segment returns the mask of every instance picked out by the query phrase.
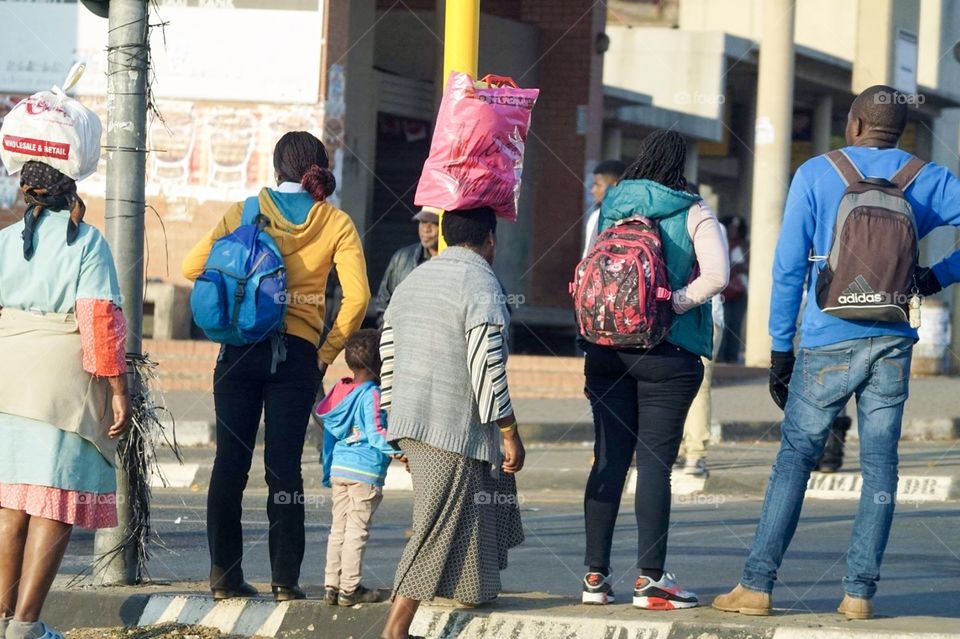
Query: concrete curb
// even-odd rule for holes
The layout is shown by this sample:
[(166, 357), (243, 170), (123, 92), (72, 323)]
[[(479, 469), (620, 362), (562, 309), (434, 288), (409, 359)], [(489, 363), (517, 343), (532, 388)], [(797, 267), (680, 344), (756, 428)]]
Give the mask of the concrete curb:
[[(548, 444), (571, 443), (594, 440), (594, 428), (592, 422), (522, 422), (522, 432), (526, 443)], [(753, 441), (765, 441), (776, 442), (780, 440), (780, 421), (741, 421), (715, 422), (711, 427), (711, 441), (715, 443)], [(903, 421), (901, 440), (910, 441), (943, 441), (960, 439), (960, 417), (947, 417), (943, 418), (915, 419)], [(176, 437), (180, 446), (209, 446), (215, 444), (215, 425), (214, 421), (192, 420), (176, 421)], [(311, 425), (307, 431), (307, 446), (316, 446), (319, 442), (319, 430)], [(856, 439), (856, 431), (851, 429), (850, 438)], [(261, 427), (258, 440), (262, 442), (263, 432)], [(169, 421), (165, 425), (169, 430)]]
[[(707, 608), (664, 613), (640, 611), (626, 605), (584, 608), (570, 598), (531, 593), (502, 596), (495, 605), (471, 609), (429, 605), (421, 607), (410, 632), (435, 639), (468, 639), (572, 637), (579, 639), (703, 639), (871, 639), (888, 638), (945, 639), (959, 635), (949, 632), (956, 620), (943, 618), (898, 618), (849, 623), (834, 613), (802, 614), (792, 611), (779, 611), (770, 618), (750, 618), (720, 613)], [(317, 599), (277, 604), (265, 598), (216, 602), (206, 594), (146, 587), (69, 590), (52, 591), (44, 612), (47, 621), (62, 629), (124, 625), (139, 626), (173, 622), (200, 625), (247, 637), (290, 637), (359, 638), (376, 636), (386, 617), (388, 606), (381, 604), (341, 608), (327, 606)]]

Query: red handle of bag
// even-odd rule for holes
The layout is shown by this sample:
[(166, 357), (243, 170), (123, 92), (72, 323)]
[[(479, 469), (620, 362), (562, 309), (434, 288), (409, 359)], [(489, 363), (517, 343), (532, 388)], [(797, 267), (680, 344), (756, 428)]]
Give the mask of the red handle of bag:
[(481, 78), (479, 82), (485, 83), (491, 86), (509, 86), (513, 88), (520, 88), (511, 77), (492, 74), (488, 74)]

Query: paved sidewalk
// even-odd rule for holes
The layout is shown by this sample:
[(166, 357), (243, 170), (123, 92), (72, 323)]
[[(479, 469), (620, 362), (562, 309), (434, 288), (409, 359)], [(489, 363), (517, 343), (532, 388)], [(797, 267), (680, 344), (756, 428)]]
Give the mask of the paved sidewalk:
[[(418, 613), (410, 632), (435, 639), (546, 639), (565, 638), (588, 639), (624, 638), (635, 639), (811, 639), (869, 639), (892, 638), (943, 639), (957, 637), (957, 619), (929, 617), (879, 618), (867, 621), (848, 621), (836, 613), (814, 613), (807, 610), (776, 610), (771, 617), (750, 617), (721, 613), (708, 608), (669, 612), (640, 611), (627, 604), (585, 607), (570, 598), (540, 593), (504, 594), (493, 605), (470, 609), (441, 605), (424, 605)], [(378, 637), (387, 613), (387, 604), (359, 605), (349, 609), (328, 607), (316, 599), (277, 605), (265, 597), (216, 603), (204, 593), (201, 584), (176, 584), (171, 586), (52, 591), (46, 609), (46, 620), (64, 629), (108, 624), (138, 626), (174, 622), (206, 626), (242, 636), (346, 638), (361, 639)]]

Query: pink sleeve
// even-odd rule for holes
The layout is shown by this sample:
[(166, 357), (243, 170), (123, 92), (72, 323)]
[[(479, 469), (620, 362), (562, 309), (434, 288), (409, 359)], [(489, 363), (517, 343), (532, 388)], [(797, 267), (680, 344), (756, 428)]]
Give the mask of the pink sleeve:
[(723, 230), (716, 216), (706, 204), (702, 203), (691, 208), (687, 223), (688, 232), (693, 241), (695, 254), (700, 270), (699, 276), (682, 289), (674, 292), (672, 301), (675, 313), (681, 314), (707, 302), (726, 287), (729, 279), (729, 251)]
[(101, 377), (114, 377), (125, 373), (127, 369), (125, 353), (126, 325), (121, 310), (110, 301), (94, 299), (78, 299), (76, 305), (76, 315), (81, 336), (83, 365), (84, 370), (93, 375)]

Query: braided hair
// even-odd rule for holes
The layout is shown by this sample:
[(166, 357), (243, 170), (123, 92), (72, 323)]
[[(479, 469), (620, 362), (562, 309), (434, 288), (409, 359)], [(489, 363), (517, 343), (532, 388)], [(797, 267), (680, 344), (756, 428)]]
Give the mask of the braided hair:
[(655, 130), (642, 140), (637, 158), (626, 170), (623, 175), (623, 179), (645, 179), (653, 181), (675, 190), (685, 190), (687, 184), (684, 174), (686, 154), (686, 140), (678, 133), (671, 130)]
[(321, 202), (335, 192), (336, 180), (329, 166), (329, 159), (323, 143), (312, 134), (302, 131), (295, 131), (284, 134), (277, 143), (274, 152), (274, 168), (279, 181), (299, 182), (315, 201)]

